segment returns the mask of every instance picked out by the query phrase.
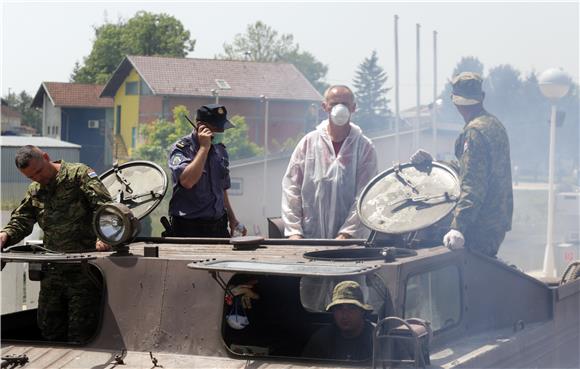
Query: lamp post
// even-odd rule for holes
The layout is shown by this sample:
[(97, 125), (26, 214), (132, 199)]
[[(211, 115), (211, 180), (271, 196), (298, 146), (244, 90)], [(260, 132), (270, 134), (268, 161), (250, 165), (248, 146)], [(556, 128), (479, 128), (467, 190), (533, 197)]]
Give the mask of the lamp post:
[(548, 187), (548, 208), (547, 231), (547, 237), (542, 272), (545, 277), (555, 277), (556, 273), (554, 260), (553, 229), (554, 224), (555, 192), (554, 186), (555, 154), (556, 118), (557, 113), (556, 106), (557, 101), (568, 93), (570, 86), (570, 77), (560, 69), (552, 68), (542, 72), (538, 78), (539, 88), (544, 96), (550, 100), (551, 104), (550, 134), (549, 149), (549, 164)]
[(268, 189), (268, 163), (269, 139), (268, 135), (269, 105), (269, 100), (267, 96), (261, 94), (260, 100), (264, 105), (264, 151), (263, 174), (263, 192), (262, 196), (263, 200), (263, 216), (267, 217)]
[(215, 104), (219, 104), (219, 89), (212, 89), (211, 92), (212, 94), (215, 98)]

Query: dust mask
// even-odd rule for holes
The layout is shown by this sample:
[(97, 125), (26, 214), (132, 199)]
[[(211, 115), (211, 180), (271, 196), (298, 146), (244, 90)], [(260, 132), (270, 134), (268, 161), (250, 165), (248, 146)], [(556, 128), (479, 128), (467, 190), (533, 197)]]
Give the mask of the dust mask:
[(331, 109), (330, 116), (331, 121), (336, 125), (340, 126), (344, 126), (345, 125), (349, 122), (350, 118), (350, 113), (349, 109), (346, 105), (342, 104), (337, 104)]

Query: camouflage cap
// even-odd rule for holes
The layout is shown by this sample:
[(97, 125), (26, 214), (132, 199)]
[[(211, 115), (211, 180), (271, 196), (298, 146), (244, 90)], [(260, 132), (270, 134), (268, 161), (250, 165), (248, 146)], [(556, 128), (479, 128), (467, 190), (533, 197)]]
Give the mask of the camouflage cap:
[(373, 310), (372, 305), (364, 304), (363, 295), (360, 285), (354, 281), (343, 281), (336, 285), (333, 291), (332, 301), (326, 308), (327, 312), (334, 306), (342, 304), (351, 304), (359, 307), (364, 310), (371, 311)]
[(482, 83), (482, 79), (479, 74), (471, 72), (462, 72), (453, 78), (452, 83), (452, 100), (455, 105), (473, 105), (481, 103), (483, 100)]

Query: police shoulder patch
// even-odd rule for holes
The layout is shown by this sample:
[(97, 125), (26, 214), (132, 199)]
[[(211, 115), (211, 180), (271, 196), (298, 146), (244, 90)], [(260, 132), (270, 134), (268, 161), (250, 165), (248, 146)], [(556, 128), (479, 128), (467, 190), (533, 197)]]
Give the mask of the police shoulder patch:
[(185, 158), (181, 155), (183, 154), (177, 153), (179, 154), (175, 154), (171, 160), (171, 164), (172, 166), (176, 166), (180, 164), (183, 160)]

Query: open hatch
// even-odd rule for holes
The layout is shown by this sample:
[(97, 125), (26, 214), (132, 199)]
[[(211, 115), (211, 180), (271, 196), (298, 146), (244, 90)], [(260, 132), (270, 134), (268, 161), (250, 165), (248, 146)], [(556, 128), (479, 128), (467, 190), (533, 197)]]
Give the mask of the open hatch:
[(233, 356), (249, 358), (259, 357), (309, 359), (323, 360), (332, 358), (304, 356), (303, 352), (311, 336), (320, 329), (333, 324), (332, 314), (326, 311), (326, 306), (330, 303), (334, 286), (343, 280), (353, 280), (359, 283), (363, 291), (365, 301), (373, 307), (373, 311), (367, 315), (370, 320), (375, 321), (393, 310), (390, 295), (386, 284), (377, 272), (382, 264), (366, 263), (338, 263), (315, 261), (293, 261), (219, 260), (210, 260), (187, 264), (190, 269), (208, 271), (224, 291), (224, 298), (221, 325), (222, 339), (227, 350)]

